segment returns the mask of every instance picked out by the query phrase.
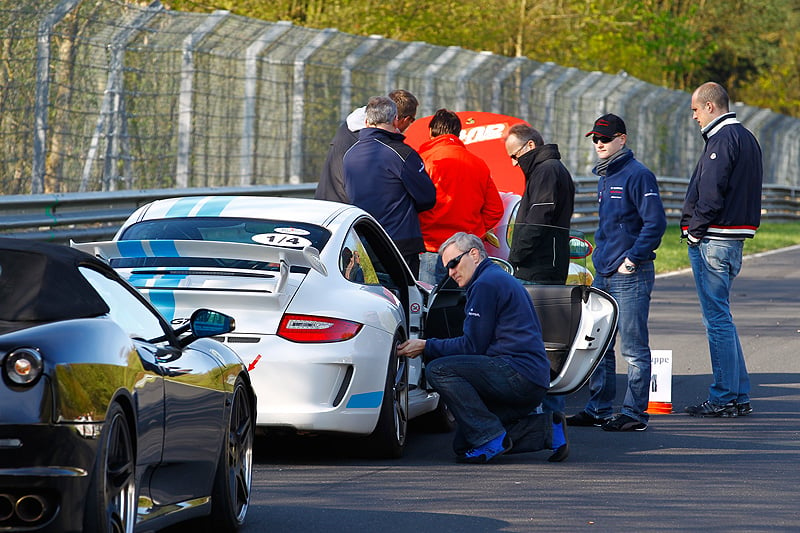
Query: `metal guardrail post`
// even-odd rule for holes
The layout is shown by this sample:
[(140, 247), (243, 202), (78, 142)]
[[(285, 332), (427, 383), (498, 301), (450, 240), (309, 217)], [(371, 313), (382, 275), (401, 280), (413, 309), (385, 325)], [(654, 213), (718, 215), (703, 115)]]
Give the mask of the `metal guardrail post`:
[(176, 185), (181, 188), (188, 187), (192, 129), (194, 66), (193, 52), (202, 39), (230, 14), (229, 11), (219, 10), (213, 13), (189, 35), (183, 40), (183, 58), (181, 72), (178, 119), (178, 144), (176, 170)]

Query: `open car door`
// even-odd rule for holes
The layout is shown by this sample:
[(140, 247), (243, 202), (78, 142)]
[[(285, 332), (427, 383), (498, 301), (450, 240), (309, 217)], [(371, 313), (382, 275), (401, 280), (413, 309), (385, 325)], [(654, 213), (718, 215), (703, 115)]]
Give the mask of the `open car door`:
[[(544, 342), (551, 368), (550, 394), (567, 394), (577, 391), (585, 384), (599, 363), (615, 332), (618, 318), (618, 307), (616, 301), (609, 294), (585, 284), (586, 277), (571, 275), (576, 271), (585, 271), (585, 258), (582, 266), (580, 259), (573, 256), (591, 252), (591, 248), (578, 232), (572, 231), (570, 266), (570, 274), (563, 284), (545, 284), (520, 279), (533, 301), (541, 325)], [(429, 301), (424, 330), (425, 338), (446, 338), (461, 336), (464, 318), (465, 291), (457, 286), (452, 279), (448, 278), (435, 287)], [(508, 270), (515, 270), (508, 262), (502, 259), (494, 259)]]

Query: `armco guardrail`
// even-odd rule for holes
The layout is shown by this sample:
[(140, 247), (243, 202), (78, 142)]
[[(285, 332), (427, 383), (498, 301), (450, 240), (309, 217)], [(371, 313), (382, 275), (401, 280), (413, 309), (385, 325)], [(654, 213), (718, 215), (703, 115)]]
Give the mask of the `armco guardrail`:
[(0, 236), (66, 243), (70, 240), (83, 241), (110, 239), (128, 216), (142, 205), (158, 199), (183, 196), (226, 195), (264, 195), (268, 196), (313, 197), (316, 185), (312, 184), (296, 185), (256, 186), (221, 188), (158, 189), (103, 192), (0, 196)]
[[(299, 185), (251, 186), (244, 187), (134, 190), (102, 192), (6, 196), (0, 198), (0, 236), (66, 243), (71, 239), (77, 241), (103, 240), (111, 238), (125, 219), (140, 206), (157, 199), (182, 196), (225, 195), (261, 195), (312, 198), (317, 184), (301, 184)], [(780, 222), (800, 220), (800, 188), (765, 185), (762, 198), (762, 220)], [(573, 228), (589, 233), (595, 230), (597, 223), (596, 177), (581, 177), (576, 179), (576, 201), (572, 224)], [(659, 185), (668, 220), (673, 223), (678, 222), (688, 180), (680, 178), (660, 178)]]

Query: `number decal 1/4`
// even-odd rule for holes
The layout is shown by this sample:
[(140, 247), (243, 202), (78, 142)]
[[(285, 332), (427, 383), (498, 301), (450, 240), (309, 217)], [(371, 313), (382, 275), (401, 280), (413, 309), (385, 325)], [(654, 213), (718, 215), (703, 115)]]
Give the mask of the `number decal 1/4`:
[(274, 246), (292, 248), (303, 248), (311, 245), (311, 241), (301, 236), (277, 233), (265, 233), (252, 236), (252, 240), (258, 243)]

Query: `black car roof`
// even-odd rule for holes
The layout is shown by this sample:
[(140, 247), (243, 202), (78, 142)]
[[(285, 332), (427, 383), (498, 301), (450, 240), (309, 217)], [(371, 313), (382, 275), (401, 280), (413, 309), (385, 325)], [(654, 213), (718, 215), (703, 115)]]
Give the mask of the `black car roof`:
[(44, 243), (14, 238), (0, 238), (0, 321), (26, 321), (41, 322), (98, 316), (109, 312), (109, 307), (86, 279), (79, 273), (78, 266), (90, 266), (116, 279), (114, 272), (108, 265), (88, 254), (64, 245)]

